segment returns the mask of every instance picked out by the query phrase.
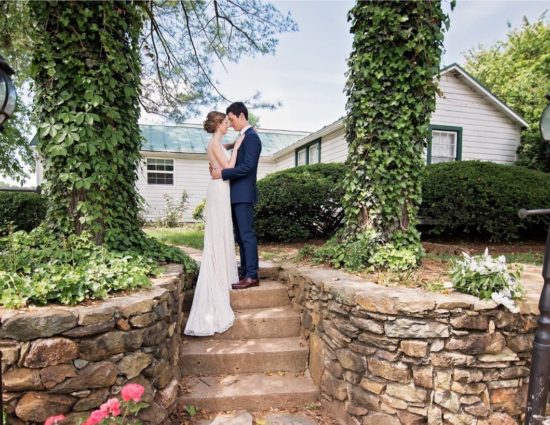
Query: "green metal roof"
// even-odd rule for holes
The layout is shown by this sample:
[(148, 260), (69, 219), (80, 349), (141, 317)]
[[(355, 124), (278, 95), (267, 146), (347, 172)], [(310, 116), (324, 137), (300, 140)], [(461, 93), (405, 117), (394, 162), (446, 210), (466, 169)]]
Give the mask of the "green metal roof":
[[(146, 140), (142, 146), (141, 151), (170, 152), (192, 153), (205, 154), (211, 135), (205, 132), (201, 125), (188, 124), (167, 126), (168, 125), (158, 125), (140, 124), (141, 131)], [(292, 144), (310, 134), (305, 132), (294, 132), (279, 130), (260, 129), (256, 129), (262, 142), (262, 156), (268, 156)], [(237, 134), (234, 130), (230, 129), (225, 138), (229, 144), (237, 138)]]

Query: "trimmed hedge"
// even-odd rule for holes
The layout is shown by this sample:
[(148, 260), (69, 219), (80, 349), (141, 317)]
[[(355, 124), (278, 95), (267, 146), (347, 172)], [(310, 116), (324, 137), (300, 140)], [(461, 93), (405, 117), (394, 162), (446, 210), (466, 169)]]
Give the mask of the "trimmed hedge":
[(340, 226), (343, 216), (341, 201), (343, 190), (339, 184), (344, 176), (344, 169), (343, 164), (317, 164), (297, 167), (285, 170), (269, 175), (258, 182), (259, 201), (256, 205), (255, 212), (256, 227), (258, 239), (262, 241), (281, 241), (288, 242), (330, 237)]
[(435, 164), (427, 167), (428, 171), (423, 186), (423, 200), (419, 215), (431, 219), (434, 223), (427, 228), (427, 234), (451, 236), (466, 236), (493, 241), (509, 241), (523, 237), (531, 238), (545, 236), (550, 222), (550, 217), (531, 217), (524, 219), (518, 218), (518, 209), (523, 208), (531, 209), (542, 208), (550, 208), (550, 174), (516, 166), (474, 161)]
[(38, 226), (44, 219), (46, 212), (46, 200), (40, 194), (31, 192), (0, 192), (0, 236), (8, 234), (9, 225), (13, 226), (13, 230), (22, 230), (29, 231)]
[[(423, 233), (429, 235), (471, 238), (494, 241), (510, 241), (522, 238), (537, 238), (544, 237), (550, 224), (550, 217), (531, 217), (522, 220), (517, 215), (519, 208), (550, 208), (550, 174), (516, 166), (476, 161), (461, 161), (426, 166), (426, 178), (423, 183), (423, 200), (419, 215), (432, 223), (423, 227)], [(299, 241), (314, 238), (325, 238), (331, 236), (339, 227), (342, 219), (341, 200), (343, 193), (339, 183), (344, 176), (345, 165), (333, 163), (303, 166), (284, 170), (268, 176), (258, 182), (260, 199), (256, 209), (256, 225), (259, 239), (263, 241)]]

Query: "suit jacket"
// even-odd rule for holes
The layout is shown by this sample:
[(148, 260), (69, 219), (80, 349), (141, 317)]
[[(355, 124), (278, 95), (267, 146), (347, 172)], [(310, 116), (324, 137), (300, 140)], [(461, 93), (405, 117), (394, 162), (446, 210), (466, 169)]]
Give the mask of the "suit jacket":
[(245, 137), (237, 153), (236, 163), (234, 168), (230, 168), (222, 170), (222, 176), (223, 180), (230, 180), (230, 189), (231, 203), (256, 203), (258, 198), (256, 182), (257, 178), (257, 171), (259, 159), (262, 148), (261, 141), (256, 131), (251, 127), (245, 133)]

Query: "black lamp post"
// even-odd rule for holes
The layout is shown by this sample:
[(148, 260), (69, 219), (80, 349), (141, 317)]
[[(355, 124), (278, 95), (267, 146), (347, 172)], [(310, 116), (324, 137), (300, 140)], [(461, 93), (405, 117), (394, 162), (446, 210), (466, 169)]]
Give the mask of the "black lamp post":
[(15, 109), (17, 96), (15, 88), (10, 77), (14, 72), (12, 68), (6, 63), (2, 56), (0, 56), (0, 130), (1, 132), (4, 122), (13, 115)]
[[(5, 61), (1, 55), (0, 58), (0, 131), (2, 131), (4, 122), (13, 115), (15, 109), (17, 96), (16, 91), (10, 76), (14, 74), (13, 70)], [(4, 411), (3, 407), (2, 384), (2, 352), (0, 349), (0, 425), (3, 425), (3, 415)]]
[[(545, 249), (542, 275), (544, 280), (544, 284), (539, 301), (539, 318), (533, 346), (528, 392), (525, 421), (525, 425), (534, 425), (535, 421), (535, 416), (540, 416), (545, 414), (550, 381), (550, 230), (549, 228)], [(550, 142), (550, 104), (548, 104), (543, 111), (540, 122), (540, 131), (542, 139), (546, 142)], [(550, 215), (550, 209), (528, 210), (523, 209), (518, 212), (521, 218), (534, 215)], [(546, 99), (550, 101), (550, 93), (546, 95)]]

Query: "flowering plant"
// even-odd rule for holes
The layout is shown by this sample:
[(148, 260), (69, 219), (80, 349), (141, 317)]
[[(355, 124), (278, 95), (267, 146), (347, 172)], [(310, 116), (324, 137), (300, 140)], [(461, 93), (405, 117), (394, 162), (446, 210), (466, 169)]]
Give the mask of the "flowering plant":
[(451, 271), (453, 286), (457, 291), (466, 293), (477, 296), (482, 299), (491, 299), (497, 303), (504, 306), (514, 313), (520, 312), (514, 300), (522, 299), (525, 291), (520, 282), (521, 269), (514, 271), (508, 270), (505, 256), (500, 256), (495, 259), (489, 253), (487, 248), (482, 256), (473, 256), (463, 253), (464, 259), (456, 261)]
[[(115, 398), (111, 398), (101, 405), (100, 408), (92, 412), (86, 420), (80, 422), (80, 425), (101, 425), (126, 424), (126, 418), (129, 416), (136, 416), (140, 410), (148, 406), (147, 403), (141, 402), (144, 391), (144, 387), (138, 384), (128, 384), (121, 389), (122, 402)], [(62, 415), (58, 415), (50, 417), (45, 421), (44, 425), (55, 425), (60, 424), (66, 417)], [(135, 424), (140, 422), (133, 421), (132, 423)]]

